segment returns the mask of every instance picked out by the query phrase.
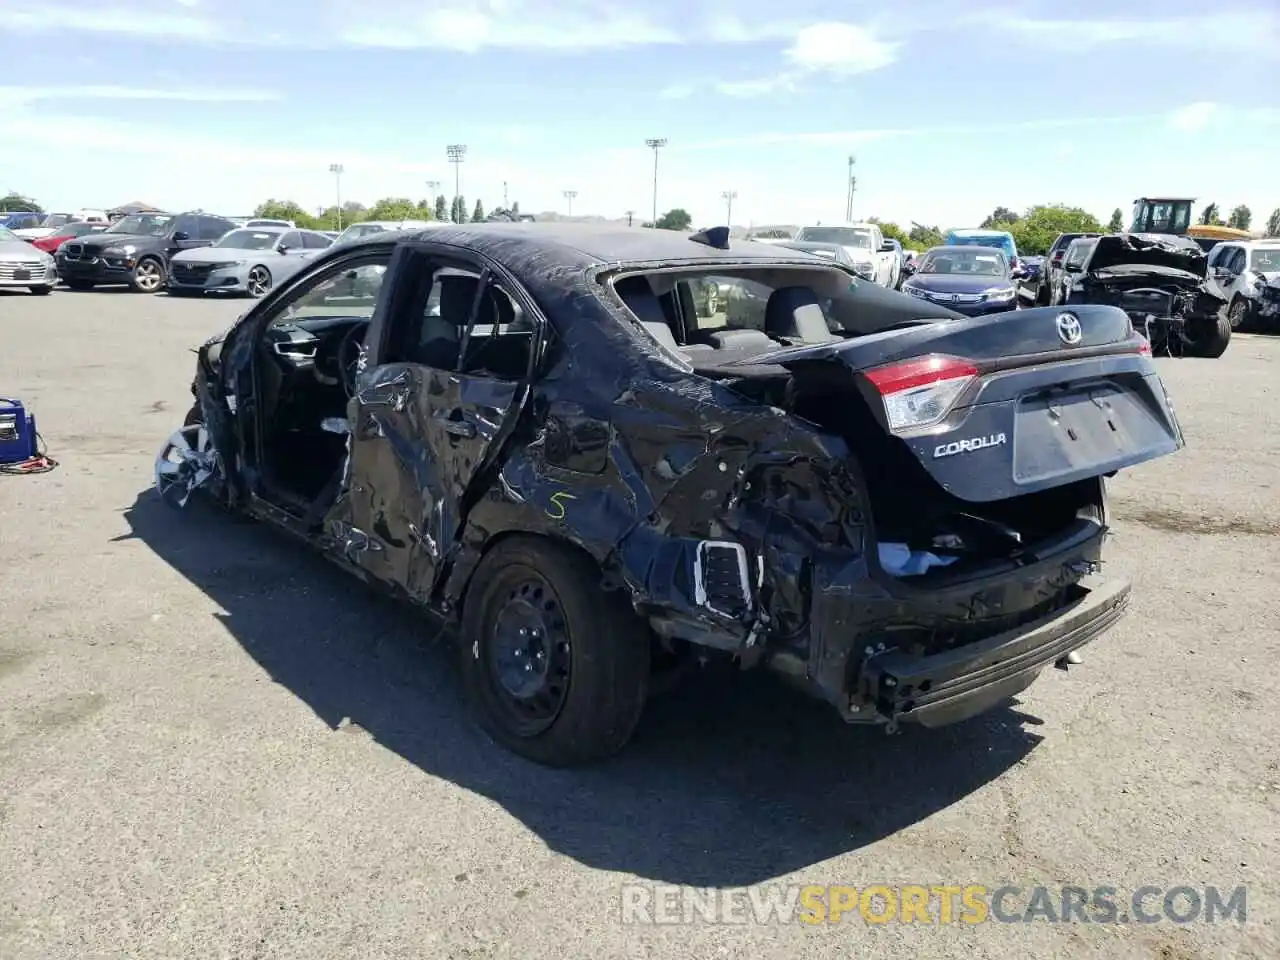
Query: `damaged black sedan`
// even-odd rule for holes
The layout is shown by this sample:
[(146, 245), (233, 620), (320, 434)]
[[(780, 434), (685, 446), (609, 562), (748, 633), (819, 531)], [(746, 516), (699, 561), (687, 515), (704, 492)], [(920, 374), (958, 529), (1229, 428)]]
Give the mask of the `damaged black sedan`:
[(1062, 300), (1068, 305), (1097, 304), (1113, 305), (1125, 311), (1151, 343), (1155, 352), (1217, 359), (1227, 350), (1232, 328), (1225, 314), (1226, 301), (1206, 289), (1207, 255), (1194, 240), (1179, 235), (1117, 234), (1097, 237), (1082, 263), (1064, 262), (1066, 293)]
[(1128, 601), (1129, 585), (1098, 577), (1106, 523), (1104, 476), (1180, 448), (1183, 438), (1144, 339), (1122, 310), (1107, 306), (1029, 310), (978, 320), (861, 281), (841, 266), (776, 246), (733, 241), (722, 228), (690, 237), (668, 231), (575, 225), (486, 223), (368, 239), (327, 253), (254, 306), (228, 333), (199, 348), (192, 413), (159, 453), (155, 481), (164, 498), (181, 505), (196, 490), (304, 538), (348, 570), (415, 602), (457, 627), (462, 680), (480, 723), (506, 747), (548, 765), (592, 762), (620, 750), (636, 728), (653, 676), (715, 656), (776, 670), (828, 701), (847, 722), (949, 724), (999, 704), (1114, 624)]

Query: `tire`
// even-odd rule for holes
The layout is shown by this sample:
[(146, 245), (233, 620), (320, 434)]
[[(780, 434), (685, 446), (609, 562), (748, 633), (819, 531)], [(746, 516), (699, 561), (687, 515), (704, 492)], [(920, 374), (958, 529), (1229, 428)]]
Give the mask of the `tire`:
[(1252, 306), (1249, 301), (1242, 297), (1237, 296), (1230, 304), (1227, 315), (1229, 326), (1232, 331), (1247, 332), (1254, 324)]
[[(650, 640), (646, 624), (635, 614), (621, 592), (605, 592), (600, 585), (600, 572), (587, 556), (552, 540), (521, 536), (503, 541), (485, 555), (473, 576), (464, 601), (459, 655), (464, 689), (475, 720), (498, 743), (533, 762), (552, 767), (576, 766), (603, 760), (619, 752), (628, 742), (638, 722), (646, 699), (650, 670)], [(522, 681), (540, 692), (522, 699), (510, 688)], [(536, 640), (525, 641), (519, 631), (526, 628)]]
[(202, 412), (199, 401), (195, 401), (184, 419), (183, 426), (190, 426), (202, 423)]
[(155, 257), (143, 257), (136, 264), (128, 285), (133, 292), (152, 294), (156, 293), (165, 286), (166, 274), (163, 263)]
[(262, 298), (272, 287), (272, 277), (270, 271), (264, 265), (255, 265), (249, 272), (246, 279), (246, 294), (255, 299)]
[(55, 289), (51, 286), (33, 286), (28, 288), (30, 293), (34, 295), (42, 296), (50, 294)]
[(1186, 348), (1186, 353), (1192, 356), (1210, 359), (1220, 358), (1225, 352), (1231, 337), (1232, 331), (1229, 318), (1219, 317), (1196, 320), (1189, 326), (1188, 335), (1194, 330), (1195, 334)]
[(1038, 286), (1036, 296), (1034, 302), (1034, 306), (1050, 306), (1050, 295), (1049, 286), (1043, 280)]
[(89, 281), (77, 279), (69, 279), (65, 281), (69, 289), (76, 291), (88, 291), (93, 289), (95, 285), (93, 281)]

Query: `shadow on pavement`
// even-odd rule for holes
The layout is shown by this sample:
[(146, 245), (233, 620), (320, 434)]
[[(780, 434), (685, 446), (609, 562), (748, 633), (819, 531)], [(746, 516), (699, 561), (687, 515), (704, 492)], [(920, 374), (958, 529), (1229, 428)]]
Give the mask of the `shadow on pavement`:
[(273, 679), (301, 699), (332, 729), (348, 717), (384, 746), (424, 771), (494, 800), (539, 836), (550, 848), (594, 868), (630, 873), (659, 882), (728, 887), (757, 883), (866, 846), (953, 804), (1015, 765), (1042, 739), (1023, 727), (1039, 721), (1007, 709), (943, 730), (906, 729), (900, 736), (844, 725), (830, 708), (787, 689), (767, 674), (735, 673), (702, 677), (650, 703), (634, 741), (616, 761), (587, 770), (555, 771), (532, 765), (492, 744), (472, 726), (456, 689), (452, 645), (439, 637), (423, 614), (383, 597), (282, 534), (193, 501), (184, 512), (174, 511), (147, 490), (125, 514), (133, 532), (120, 539), (140, 539), (227, 612), (218, 616), (228, 631)]

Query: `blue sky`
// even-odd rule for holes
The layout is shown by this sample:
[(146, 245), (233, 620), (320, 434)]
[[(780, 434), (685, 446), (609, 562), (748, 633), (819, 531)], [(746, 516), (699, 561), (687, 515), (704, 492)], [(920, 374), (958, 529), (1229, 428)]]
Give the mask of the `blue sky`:
[(1079, 203), (1103, 218), (1141, 194), (1171, 193), (1251, 206), (1257, 224), (1280, 202), (1280, 6), (1272, 0), (1132, 2), (1022, 2), (987, 6), (912, 0), (889, 3), (750, 0), (447, 0), (96, 0), (93, 4), (0, 0), (0, 190), (17, 189), (58, 210), (142, 200), (168, 207), (246, 212), (265, 197), (288, 198), (314, 208), (334, 198), (330, 163), (343, 163), (343, 199), (423, 195), (432, 179), (453, 193), (446, 144), (467, 143), (461, 192), (492, 207), (507, 193), (526, 210), (565, 209), (564, 190), (577, 190), (574, 213), (647, 215), (652, 205), (652, 155), (646, 137), (668, 138), (659, 160), (658, 207), (684, 206), (699, 223), (724, 222), (723, 191), (737, 191), (733, 220), (740, 224), (843, 219), (847, 155), (857, 154), (856, 215), (951, 225), (974, 224), (998, 204), (1017, 209), (1038, 201)]

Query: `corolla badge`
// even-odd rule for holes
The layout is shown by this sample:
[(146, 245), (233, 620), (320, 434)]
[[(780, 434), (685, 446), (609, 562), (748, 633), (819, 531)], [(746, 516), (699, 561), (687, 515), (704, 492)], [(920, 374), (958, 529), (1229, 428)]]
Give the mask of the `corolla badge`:
[(1060, 313), (1055, 320), (1059, 337), (1062, 342), (1068, 346), (1075, 345), (1081, 342), (1083, 334), (1081, 325), (1077, 317), (1070, 313)]
[(933, 455), (935, 459), (965, 453), (969, 453), (993, 447), (1005, 445), (1008, 439), (1004, 432), (954, 441), (937, 445)]

